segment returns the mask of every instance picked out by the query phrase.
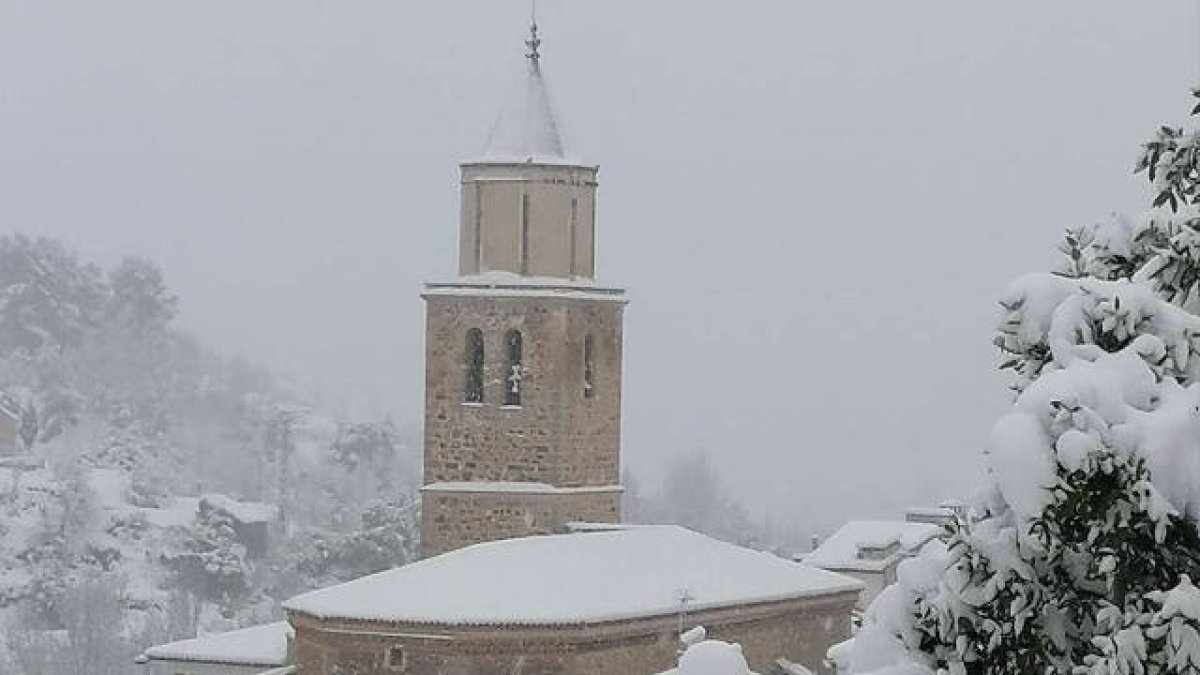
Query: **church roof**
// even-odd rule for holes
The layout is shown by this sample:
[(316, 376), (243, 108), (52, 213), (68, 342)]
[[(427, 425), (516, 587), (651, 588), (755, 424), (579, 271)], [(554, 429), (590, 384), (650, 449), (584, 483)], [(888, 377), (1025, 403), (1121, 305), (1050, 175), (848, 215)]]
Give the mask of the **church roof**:
[(151, 660), (199, 662), (214, 664), (258, 666), (267, 667), (285, 665), (287, 656), (287, 642), (292, 629), (287, 622), (276, 622), (242, 629), (205, 635), (195, 638), (152, 647), (146, 650), (143, 656)]
[(530, 50), (526, 55), (526, 69), (520, 84), (505, 105), (487, 137), (481, 157), (475, 159), (471, 163), (539, 163), (558, 164), (569, 163), (540, 63), (536, 23), (532, 28), (531, 40), (526, 43)]
[(761, 602), (778, 601), (857, 591), (862, 585), (854, 579), (764, 553), (736, 546), (675, 526), (624, 526), (616, 530), (530, 537), (482, 543), (339, 585), (301, 595), (283, 603), (286, 609), (322, 618), (451, 625), (565, 625), (667, 615), (678, 613), (682, 596), (689, 612)]

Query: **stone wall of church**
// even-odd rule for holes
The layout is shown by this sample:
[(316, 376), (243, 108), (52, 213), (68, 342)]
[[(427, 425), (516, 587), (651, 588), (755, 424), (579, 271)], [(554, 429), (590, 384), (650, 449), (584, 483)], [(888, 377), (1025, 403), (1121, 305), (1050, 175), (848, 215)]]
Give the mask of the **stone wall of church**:
[[(561, 487), (618, 485), (620, 476), (619, 462), (623, 301), (596, 297), (505, 296), (482, 291), (477, 295), (427, 293), (425, 440), (425, 484), (441, 482), (534, 482)], [(474, 327), (482, 331), (485, 349), (484, 402), (464, 403), (467, 332)], [(508, 366), (505, 339), (509, 329), (522, 332), (524, 370), (520, 406), (503, 406)], [(593, 343), (593, 396), (585, 394), (585, 340), (591, 334)]]
[(436, 489), (422, 491), (422, 554), (427, 557), (472, 544), (522, 536), (565, 532), (568, 522), (620, 523), (621, 491), (617, 488), (599, 490), (533, 493)]
[[(679, 619), (676, 615), (578, 626), (548, 627), (489, 626), (450, 628), (418, 625), (320, 621), (312, 617), (292, 615), (296, 630), (295, 653), (300, 675), (341, 672), (359, 675), (491, 675), (518, 671), (526, 675), (607, 675), (622, 673), (651, 675), (672, 668), (677, 660)], [(857, 595), (852, 592), (768, 604), (746, 605), (686, 615), (684, 628), (703, 624), (711, 638), (740, 643), (753, 670), (762, 673), (777, 672), (774, 663), (780, 656), (824, 674), (823, 656), (830, 646), (850, 636), (850, 613)], [(403, 658), (403, 668), (390, 668), (388, 653), (393, 650), (393, 659)]]

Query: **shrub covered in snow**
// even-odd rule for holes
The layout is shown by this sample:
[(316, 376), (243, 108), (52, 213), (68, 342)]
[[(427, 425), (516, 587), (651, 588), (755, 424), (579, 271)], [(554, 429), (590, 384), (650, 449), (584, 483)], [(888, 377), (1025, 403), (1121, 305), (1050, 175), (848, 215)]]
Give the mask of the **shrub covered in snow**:
[(748, 665), (740, 645), (714, 640), (704, 640), (688, 646), (680, 656), (677, 669), (670, 671), (670, 675), (754, 675)]
[(1008, 356), (1003, 366), (1017, 372), (1015, 404), (994, 426), (986, 454), (990, 480), (976, 507), (978, 522), (956, 521), (944, 539), (932, 542), (899, 569), (898, 580), (870, 606), (849, 660), (852, 671), (902, 673), (1074, 673), (1091, 675), (1200, 672), (1200, 593), (1192, 582), (1200, 577), (1200, 537), (1195, 524), (1200, 505), (1200, 217), (1197, 205), (1200, 134), (1165, 128), (1146, 146), (1138, 167), (1148, 175), (1157, 196), (1148, 216), (1136, 227), (1122, 220), (1070, 232), (1063, 247), (1069, 262), (1058, 274), (1030, 275), (1017, 280), (1005, 298), (997, 343)]

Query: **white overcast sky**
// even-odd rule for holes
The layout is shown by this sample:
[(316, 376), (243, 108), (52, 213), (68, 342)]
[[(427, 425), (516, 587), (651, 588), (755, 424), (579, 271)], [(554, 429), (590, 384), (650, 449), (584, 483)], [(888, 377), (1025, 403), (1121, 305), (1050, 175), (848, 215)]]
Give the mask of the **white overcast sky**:
[[(825, 525), (965, 492), (980, 476), (982, 442), (1007, 398), (991, 341), (996, 299), (1013, 276), (1051, 266), (1061, 230), (1140, 208), (1146, 193), (1131, 168), (1139, 143), (1161, 121), (1179, 122), (1197, 74), (1197, 15), (1193, 2), (1124, 0), (843, 2), (542, 0), (543, 65), (571, 148), (601, 166), (598, 278), (630, 289), (626, 331), (624, 458), (649, 481), (674, 453), (707, 450), (742, 498), (756, 508)], [(387, 410), (416, 426), (422, 403), (423, 282), (455, 271), (458, 160), (476, 153), (520, 65), (528, 7), (524, 0), (354, 1), (0, 0), (0, 229), (60, 237), (86, 257), (106, 264), (132, 252), (158, 260), (182, 300), (182, 324), (212, 344), (353, 397), (352, 410)]]

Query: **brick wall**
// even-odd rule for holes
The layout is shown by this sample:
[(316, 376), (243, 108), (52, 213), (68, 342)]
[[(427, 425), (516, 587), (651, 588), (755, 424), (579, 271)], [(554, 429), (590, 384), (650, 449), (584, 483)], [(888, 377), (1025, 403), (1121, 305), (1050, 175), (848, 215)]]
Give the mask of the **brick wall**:
[[(620, 480), (620, 427), (623, 300), (601, 297), (556, 297), (509, 295), (484, 290), (474, 294), (427, 293), (426, 375), (424, 484), (447, 482), (530, 482), (562, 487), (617, 486)], [(472, 327), (482, 330), (485, 353), (484, 402), (464, 403), (466, 334)], [(524, 373), (520, 407), (503, 405), (508, 364), (505, 337), (513, 329), (522, 331)], [(507, 524), (494, 538), (522, 535), (517, 511), (499, 519), (485, 513), (464, 515), (463, 532), (474, 531), (476, 523), (494, 519)], [(556, 519), (581, 520), (598, 509), (596, 499), (563, 499)], [(584, 343), (590, 334), (593, 346), (593, 396), (584, 395)], [(423, 531), (424, 541), (439, 541), (438, 550), (456, 547), (450, 534)], [(423, 519), (427, 526), (445, 522), (446, 510), (434, 503), (435, 517)], [(575, 503), (582, 508), (575, 517), (568, 513)], [(476, 534), (462, 539), (463, 544), (479, 540)]]
[(422, 552), (424, 556), (432, 556), (457, 548), (481, 542), (523, 536), (564, 532), (566, 523), (581, 521), (604, 523), (620, 522), (621, 492), (615, 487), (599, 491), (527, 492), (529, 493), (438, 489), (422, 491)]
[[(322, 620), (294, 613), (291, 619), (296, 630), (295, 653), (300, 675), (339, 673), (346, 675), (478, 675), (517, 672), (527, 675), (653, 675), (676, 665), (679, 617), (673, 615), (578, 626), (552, 627), (457, 627)], [(703, 624), (712, 638), (741, 643), (752, 669), (764, 675), (775, 672), (774, 663), (780, 656), (821, 671), (825, 650), (850, 636), (850, 613), (856, 593), (838, 593), (820, 597), (743, 606), (693, 613), (685, 617), (684, 629)], [(391, 647), (403, 650), (406, 667), (402, 670), (388, 669), (385, 656)]]

